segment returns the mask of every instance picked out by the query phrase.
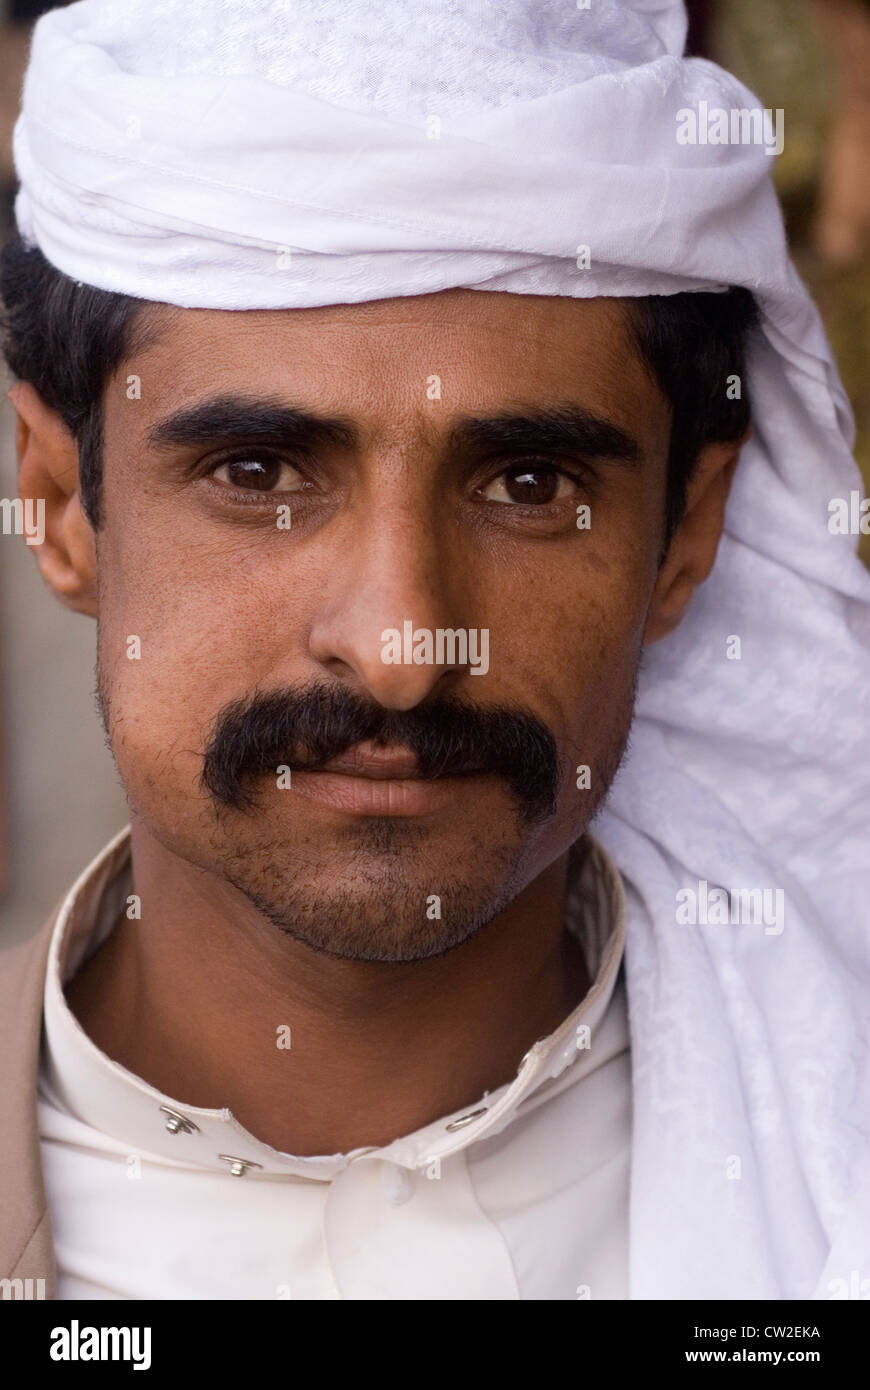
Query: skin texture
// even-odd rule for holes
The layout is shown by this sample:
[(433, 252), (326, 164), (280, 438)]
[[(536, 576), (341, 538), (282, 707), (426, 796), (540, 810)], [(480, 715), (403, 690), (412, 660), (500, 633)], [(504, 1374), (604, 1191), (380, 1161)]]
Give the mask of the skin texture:
[[(27, 382), (15, 385), (21, 496), (46, 499), (47, 533), (37, 555), (45, 579), (63, 603), (99, 618), (99, 684), (112, 747), (131, 805), (135, 891), (142, 900), (142, 921), (124, 920), (67, 989), (72, 1010), (103, 1051), (183, 1104), (228, 1107), (251, 1133), (286, 1153), (326, 1154), (390, 1142), (510, 1081), (527, 1047), (556, 1027), (590, 987), (582, 956), (562, 929), (566, 854), (600, 804), (626, 745), (641, 648), (672, 630), (713, 563), (739, 445), (709, 445), (700, 457), (683, 521), (660, 567), (670, 415), (668, 403), (630, 345), (622, 303), (453, 290), (436, 295), (305, 310), (237, 313), (157, 308), (157, 336), (106, 384), (102, 523), (96, 538), (78, 503), (76, 443)], [(443, 697), (525, 710), (553, 734), (562, 763), (555, 815), (527, 824), (501, 777), (458, 778), (439, 787), (442, 803), (416, 815), (358, 814), (324, 804), (266, 774), (257, 780), (252, 811), (220, 806), (200, 786), (204, 749), (218, 713), (233, 699), (319, 682), (340, 685), (388, 710), (411, 710)], [(192, 446), (154, 447), (148, 431), (171, 412), (229, 393), (349, 418), (360, 436), (353, 447), (326, 445), (306, 462), (287, 448), (277, 492), (241, 497), (222, 461), (231, 446), (256, 459), (252, 441), (224, 436)], [(638, 461), (538, 455), (538, 469), (567, 469), (551, 504), (513, 503), (506, 480), (528, 470), (533, 451), (488, 458), (448, 446), (448, 431), (458, 418), (577, 405), (626, 432), (638, 444)], [(488, 628), (490, 669), (481, 677), (460, 666), (384, 664), (381, 633), (411, 618), (416, 628)], [(392, 782), (392, 805), (415, 793), (405, 777)], [(291, 504), (291, 530), (276, 527), (276, 504)], [(292, 1049), (276, 1049), (278, 1026), (292, 1027)], [(577, 765), (591, 767), (591, 789), (576, 789)], [(589, 503), (592, 527), (577, 529), (576, 507)], [(442, 898), (441, 919), (426, 917), (431, 894)], [(128, 659), (129, 637), (140, 638), (141, 657)], [(141, 381), (140, 399), (127, 395), (132, 374)], [(440, 399), (430, 399), (432, 374), (440, 378)]]

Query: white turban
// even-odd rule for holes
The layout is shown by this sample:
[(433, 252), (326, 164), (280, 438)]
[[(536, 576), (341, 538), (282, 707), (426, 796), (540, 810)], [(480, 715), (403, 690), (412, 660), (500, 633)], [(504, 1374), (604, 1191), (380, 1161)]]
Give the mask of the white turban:
[[(816, 313), (789, 260), (763, 143), (680, 143), (676, 134), (685, 110), (758, 108), (757, 98), (710, 61), (681, 59), (686, 17), (676, 0), (504, 0), (490, 6), (462, 0), (307, 0), (84, 0), (38, 21), (15, 140), (20, 230), (74, 280), (176, 305), (233, 309), (302, 307), (416, 294), (454, 287), (568, 296), (638, 295), (745, 285), (759, 298), (764, 331), (748, 362), (756, 432), (738, 467), (716, 566), (680, 628), (646, 654), (630, 753), (594, 828), (623, 871), (629, 898), (627, 957), (634, 1105), (630, 1238), (632, 1297), (753, 1299), (851, 1296), (870, 1275), (870, 1027), (867, 992), (870, 975), (870, 578), (856, 557), (856, 537), (828, 531), (829, 502), (861, 488), (850, 453), (853, 420)], [(679, 924), (676, 894), (700, 885), (784, 893), (784, 926)], [(738, 636), (742, 659), (726, 660), (726, 640)]]

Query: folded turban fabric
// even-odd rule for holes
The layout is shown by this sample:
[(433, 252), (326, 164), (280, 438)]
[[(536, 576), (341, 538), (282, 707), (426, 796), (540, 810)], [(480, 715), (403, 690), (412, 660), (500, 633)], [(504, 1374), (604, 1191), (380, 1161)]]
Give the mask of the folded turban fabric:
[[(764, 323), (748, 365), (755, 431), (737, 470), (716, 565), (679, 629), (645, 654), (630, 753), (594, 828), (625, 876), (629, 903), (627, 960), (634, 1094), (631, 1213), (631, 1296), (641, 1298), (833, 1298), (870, 1277), (870, 1009), (870, 755), (870, 577), (856, 558), (856, 537), (828, 532), (828, 503), (862, 486), (851, 456), (852, 418), (816, 312), (789, 260), (767, 150), (761, 143), (679, 143), (681, 110), (760, 108), (757, 98), (712, 62), (681, 58), (687, 22), (677, 0), (504, 0), (490, 6), (458, 0), (190, 0), (83, 0), (38, 22), (15, 140), (19, 227), (62, 272), (90, 284), (172, 304), (226, 309), (308, 307), (438, 291), (450, 287), (568, 296), (637, 295), (744, 285), (757, 295)], [(675, 895), (700, 884), (784, 892), (782, 933), (751, 925), (679, 925)], [(726, 638), (741, 638), (742, 660), (725, 660)]]

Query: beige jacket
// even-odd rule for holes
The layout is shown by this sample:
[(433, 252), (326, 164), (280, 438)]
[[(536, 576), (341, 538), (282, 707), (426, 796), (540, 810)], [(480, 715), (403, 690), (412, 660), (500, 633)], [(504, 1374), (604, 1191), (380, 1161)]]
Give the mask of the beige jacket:
[(56, 1297), (56, 1265), (50, 1216), (42, 1173), (37, 1104), (37, 1088), (47, 961), (54, 924), (60, 909), (60, 904), (42, 928), (27, 940), (0, 950), (0, 1157), (0, 1280), (21, 1280), (22, 1284), (2, 1284), (0, 1298)]
[[(37, 1100), (45, 985), (53, 928), (69, 894), (65, 894), (47, 921), (34, 936), (10, 946), (0, 941), (0, 1300), (11, 1298), (57, 1298), (57, 1271), (51, 1220), (43, 1178)], [(89, 891), (97, 902), (117, 868), (115, 856), (105, 856), (97, 870), (89, 868)], [(3, 1281), (21, 1280), (21, 1285), (9, 1285)]]

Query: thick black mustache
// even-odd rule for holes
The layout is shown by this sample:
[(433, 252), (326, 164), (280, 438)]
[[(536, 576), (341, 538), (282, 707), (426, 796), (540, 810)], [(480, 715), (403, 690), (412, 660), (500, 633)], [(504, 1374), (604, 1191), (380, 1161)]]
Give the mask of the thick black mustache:
[(554, 736), (536, 717), (517, 709), (502, 707), (482, 708), (447, 698), (404, 711), (389, 711), (339, 686), (319, 684), (254, 695), (233, 701), (219, 712), (204, 757), (202, 784), (216, 801), (236, 808), (252, 804), (249, 780), (285, 765), (293, 771), (315, 771), (363, 740), (407, 747), (417, 755), (420, 777), (427, 778), (487, 773), (504, 778), (528, 821), (544, 819), (555, 811), (559, 777), (559, 760)]

